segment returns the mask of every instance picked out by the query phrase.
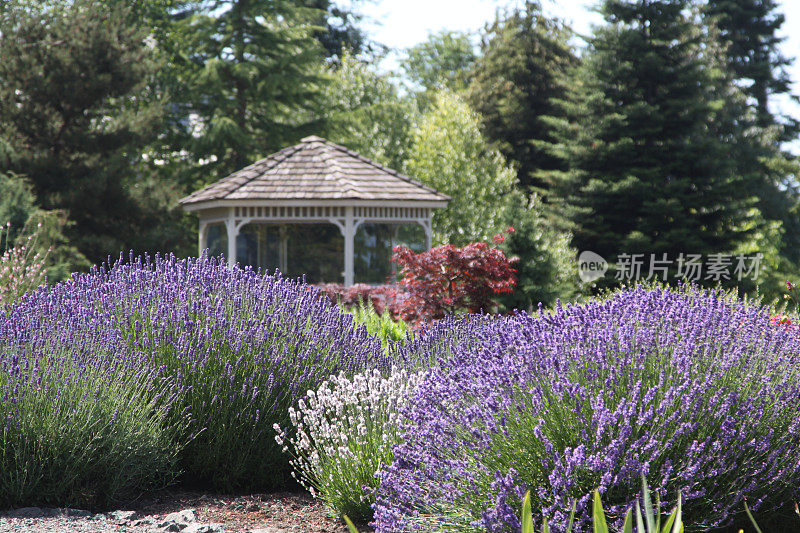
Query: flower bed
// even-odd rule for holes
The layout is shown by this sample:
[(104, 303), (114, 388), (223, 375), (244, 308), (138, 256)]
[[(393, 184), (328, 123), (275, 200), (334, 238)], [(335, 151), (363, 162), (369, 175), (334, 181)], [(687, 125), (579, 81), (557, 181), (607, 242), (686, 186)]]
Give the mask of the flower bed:
[(641, 473), (665, 502), (682, 492), (685, 521), (700, 529), (723, 524), (742, 511), (745, 499), (753, 508), (773, 508), (797, 496), (800, 482), (800, 381), (798, 377), (800, 338), (793, 329), (772, 326), (767, 312), (715, 293), (624, 290), (606, 301), (562, 308), (541, 317), (520, 316), (498, 325), (477, 349), (459, 349), (429, 372), (403, 411), (408, 420), (401, 444), (395, 447), (395, 462), (383, 471), (376, 513), (377, 531), (468, 530), (481, 527), (489, 531), (519, 530), (519, 504), (526, 489), (531, 491), (534, 506), (555, 528), (563, 529), (573, 499), (577, 501), (577, 525), (588, 525), (592, 492), (598, 488), (611, 515), (618, 523), (639, 491)]
[[(288, 408), (331, 375), (341, 371), (350, 374), (370, 368), (390, 368), (379, 341), (354, 324), (351, 316), (297, 282), (230, 267), (216, 259), (157, 259), (151, 261), (140, 258), (77, 276), (74, 280), (36, 291), (0, 316), (0, 389), (3, 395), (0, 411), (7, 429), (0, 437), (5, 461), (0, 470), (0, 486), (9, 486), (0, 499), (5, 504), (33, 503), (44, 481), (35, 475), (21, 477), (20, 472), (47, 471), (45, 478), (54, 486), (41, 497), (49, 503), (80, 499), (86, 474), (100, 480), (114, 478), (113, 472), (130, 472), (127, 489), (146, 488), (150, 473), (183, 471), (183, 479), (223, 489), (282, 486), (288, 477), (288, 462), (273, 439), (272, 424), (288, 424)], [(107, 500), (119, 497), (120, 487), (91, 487), (91, 498)], [(85, 462), (71, 466), (70, 456), (87, 441)], [(107, 427), (108, 440), (92, 441), (97, 430)], [(125, 466), (129, 452), (139, 463), (135, 470)], [(148, 440), (132, 429), (140, 426), (153, 434)], [(125, 443), (142, 440), (128, 452)], [(177, 453), (177, 466), (169, 463)]]
[(591, 494), (598, 488), (612, 521), (618, 525), (639, 492), (642, 474), (664, 502), (682, 493), (684, 522), (695, 530), (725, 524), (742, 512), (745, 500), (754, 509), (770, 510), (800, 496), (800, 379), (800, 333), (793, 319), (715, 292), (625, 289), (604, 300), (531, 315), (446, 317), (407, 337), (405, 327), (364, 309), (357, 321), (314, 289), (295, 281), (235, 268), (213, 259), (137, 258), (33, 292), (0, 313), (0, 506), (34, 505), (101, 506), (181, 479), (196, 486), (223, 489), (286, 487), (290, 470), (335, 511), (369, 519), (373, 501), (377, 531), (457, 530), (517, 531), (523, 494), (529, 490), (536, 521), (546, 518), (555, 530), (562, 530), (574, 500), (579, 529), (589, 524)]

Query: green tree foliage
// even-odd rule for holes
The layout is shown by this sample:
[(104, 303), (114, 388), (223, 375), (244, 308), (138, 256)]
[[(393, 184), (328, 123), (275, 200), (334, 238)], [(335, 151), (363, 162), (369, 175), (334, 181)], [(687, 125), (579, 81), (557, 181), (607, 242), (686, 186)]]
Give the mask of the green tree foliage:
[(157, 129), (160, 107), (140, 97), (156, 67), (146, 33), (130, 23), (129, 12), (120, 4), (113, 8), (99, 0), (76, 0), (70, 3), (11, 0), (0, 6), (0, 142), (5, 148), (0, 170), (27, 175), (43, 209), (64, 211), (75, 224), (65, 228), (68, 239), (89, 259), (96, 262), (133, 246), (142, 229), (156, 222), (140, 210), (129, 192), (144, 143)]
[(402, 63), (403, 70), (410, 81), (428, 91), (434, 91), (438, 89), (447, 88), (453, 91), (462, 91), (467, 87), (471, 68), (476, 58), (470, 35), (462, 32), (443, 31), (429, 35), (428, 39), (406, 50), (407, 56)]
[(412, 132), (411, 143), (405, 168), (407, 174), (453, 198), (447, 208), (436, 210), (433, 220), (433, 235), (435, 244), (450, 244), (461, 246), (474, 241), (487, 241), (506, 226), (510, 207), (520, 201), (520, 194), (515, 187), (515, 174), (500, 154), (490, 149), (480, 132), (478, 117), (461, 98), (444, 89), (436, 95), (433, 107), (424, 114)]
[(447, 208), (435, 211), (433, 222), (434, 243), (461, 246), (477, 241), (490, 242), (498, 232), (506, 237), (501, 246), (506, 255), (520, 258), (515, 265), (518, 280), (514, 292), (503, 296), (501, 302), (505, 309), (530, 309), (540, 302), (550, 306), (558, 298), (572, 298), (578, 291), (576, 253), (569, 246), (569, 235), (556, 233), (543, 216), (541, 202), (535, 197), (529, 202), (516, 185), (516, 175), (501, 154), (493, 150), (480, 133), (479, 118), (460, 97), (443, 89), (435, 95), (433, 106), (423, 115), (413, 132), (405, 170), (408, 174), (452, 197)]
[(746, 240), (752, 216), (746, 178), (737, 174), (736, 161), (730, 155), (736, 140), (728, 106), (735, 102), (735, 92), (713, 55), (706, 54), (701, 32), (687, 19), (687, 0), (605, 0), (601, 10), (608, 24), (596, 29), (575, 84), (570, 110), (576, 119), (559, 133), (571, 170), (560, 177), (555, 190), (560, 207), (574, 230), (573, 244), (580, 250), (593, 250), (613, 262), (619, 253), (664, 255), (675, 260), (680, 252), (702, 254), (732, 252)]
[(8, 226), (9, 230), (4, 230), (3, 239), (0, 243), (0, 254), (4, 252), (8, 245), (12, 245), (26, 225), (29, 219), (36, 209), (35, 198), (31, 185), (23, 177), (12, 173), (7, 174), (0, 174), (0, 226)]
[(778, 12), (778, 3), (774, 0), (705, 0), (701, 10), (710, 23), (716, 26), (719, 38), (727, 44), (726, 51), (728, 66), (733, 72), (736, 78), (749, 81), (744, 90), (746, 94), (754, 99), (760, 127), (768, 127), (774, 125), (774, 118), (769, 106), (770, 97), (777, 94), (787, 94), (791, 89), (791, 80), (785, 68), (791, 63), (780, 51), (779, 45), (786, 38), (777, 36), (785, 20), (785, 16)]
[(570, 234), (561, 234), (554, 230), (549, 220), (545, 217), (542, 202), (535, 194), (530, 201), (523, 201), (511, 206), (509, 213), (509, 219), (514, 231), (507, 233), (500, 247), (508, 257), (516, 257), (520, 260), (514, 264), (518, 280), (513, 292), (502, 295), (499, 299), (503, 309), (507, 311), (514, 309), (532, 311), (540, 303), (547, 307), (554, 305), (557, 299), (571, 300), (583, 291), (578, 275), (576, 251), (570, 247)]
[(524, 188), (546, 189), (548, 185), (548, 171), (565, 169), (564, 161), (555, 155), (550, 148), (555, 141), (554, 127), (547, 117), (563, 116), (553, 102), (554, 98), (561, 97), (568, 82), (568, 72), (578, 61), (568, 42), (571, 33), (562, 23), (543, 17), (539, 2), (528, 1), (523, 8), (499, 17), (487, 28), (481, 44), (482, 55), (476, 61), (467, 99), (482, 119), (482, 129), (488, 139), (511, 161), (518, 167), (519, 181)]
[(781, 53), (779, 45), (783, 40), (778, 34), (785, 20), (774, 0), (706, 0), (700, 4), (708, 34), (718, 43), (730, 76), (748, 99), (744, 104), (739, 106), (740, 114), (736, 121), (738, 138), (735, 155), (741, 173), (749, 177), (751, 191), (758, 199), (758, 217), (761, 221), (754, 230), (754, 241), (745, 246), (750, 249), (757, 249), (765, 254), (765, 268), (759, 288), (769, 298), (780, 293), (786, 279), (795, 279), (800, 271), (800, 198), (797, 188), (798, 167), (793, 157), (782, 152), (781, 143), (794, 138), (799, 130), (797, 120), (774, 113), (776, 96), (786, 96), (790, 91), (791, 81), (786, 68), (790, 61)]
[(402, 169), (410, 141), (410, 130), (418, 115), (412, 98), (401, 98), (396, 87), (388, 77), (377, 73), (353, 55), (346, 53), (330, 73), (330, 82), (325, 86), (323, 95), (327, 118), (327, 138), (393, 169)]
[(322, 125), (319, 106), (319, 98), (322, 82), (322, 48), (313, 35), (322, 29), (314, 24), (320, 17), (319, 11), (288, 0), (215, 0), (193, 2), (186, 5), (194, 10), (176, 25), (175, 37), (184, 49), (180, 53), (186, 58), (181, 74), (181, 94), (173, 96), (173, 104), (179, 113), (177, 121), (186, 129), (186, 148), (197, 166), (194, 173), (200, 183), (212, 182), (311, 133), (318, 133)]
[(45, 260), (48, 281), (52, 283), (66, 279), (71, 272), (88, 268), (89, 264), (85, 257), (74, 247), (70, 245), (63, 231), (71, 224), (61, 210), (46, 211), (38, 208), (31, 184), (22, 176), (13, 174), (0, 174), (0, 221), (5, 221), (6, 226), (2, 231), (0, 242), (0, 255), (10, 247), (29, 244), (28, 237), (33, 235), (34, 253), (38, 252)]
[(376, 52), (377, 46), (369, 40), (365, 32), (359, 25), (362, 17), (352, 6), (347, 6), (328, 0), (307, 0), (305, 3), (306, 7), (314, 8), (319, 12), (317, 25), (321, 28), (314, 31), (314, 36), (321, 44), (327, 57), (338, 61), (348, 52), (356, 55), (372, 53)]

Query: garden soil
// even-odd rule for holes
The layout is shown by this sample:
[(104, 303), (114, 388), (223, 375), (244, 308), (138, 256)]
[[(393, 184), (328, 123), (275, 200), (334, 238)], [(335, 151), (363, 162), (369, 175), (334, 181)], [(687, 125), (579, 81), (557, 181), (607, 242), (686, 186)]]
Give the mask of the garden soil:
[[(145, 499), (120, 505), (117, 511), (98, 513), (69, 509), (52, 509), (30, 508), (0, 511), (0, 533), (162, 533), (171, 532), (194, 533), (346, 533), (347, 529), (340, 520), (332, 517), (325, 505), (307, 494), (292, 492), (239, 496), (207, 494), (195, 492), (166, 491)], [(362, 524), (359, 530), (365, 533), (371, 530)]]

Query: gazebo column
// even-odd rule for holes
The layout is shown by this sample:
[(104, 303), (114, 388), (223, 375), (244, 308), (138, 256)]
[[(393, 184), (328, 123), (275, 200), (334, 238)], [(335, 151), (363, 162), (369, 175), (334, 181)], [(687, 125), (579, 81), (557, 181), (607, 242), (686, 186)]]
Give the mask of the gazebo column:
[(284, 274), (288, 271), (288, 235), (286, 225), (281, 225), (279, 229), (279, 255), (278, 259), (280, 272)]
[(430, 250), (432, 246), (432, 226), (431, 219), (430, 217), (424, 220), (417, 220), (418, 224), (423, 228), (425, 235), (425, 249)]
[(238, 230), (235, 222), (233, 209), (231, 209), (225, 223), (227, 234), (227, 252), (228, 264), (233, 267), (237, 262), (237, 249), (236, 245)]
[(202, 255), (207, 248), (208, 223), (200, 218), (199, 224), (198, 247), (198, 256), (202, 256)]
[(345, 220), (343, 233), (344, 239), (344, 286), (352, 286), (354, 283), (354, 246), (355, 226), (353, 212), (353, 207), (345, 207)]

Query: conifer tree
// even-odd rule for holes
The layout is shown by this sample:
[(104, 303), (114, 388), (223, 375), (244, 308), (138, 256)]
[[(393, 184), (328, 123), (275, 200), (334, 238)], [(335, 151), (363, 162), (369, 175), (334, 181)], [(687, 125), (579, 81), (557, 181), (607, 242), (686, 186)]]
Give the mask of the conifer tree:
[(215, 0), (210, 2), (198, 1), (194, 13), (183, 20), (179, 28), (187, 62), (182, 76), (184, 94), (179, 95), (178, 102), (185, 102), (187, 126), (191, 129), (190, 150), (199, 167), (197, 174), (200, 181), (213, 181), (291, 143), (308, 134), (319, 133), (322, 126), (319, 106), (320, 86), (322, 82), (322, 47), (314, 37), (320, 12), (290, 0)]
[(768, 127), (774, 124), (774, 116), (769, 107), (770, 97), (779, 94), (785, 94), (790, 91), (791, 81), (785, 68), (791, 63), (782, 53), (779, 47), (784, 38), (777, 35), (785, 20), (785, 16), (779, 12), (776, 0), (707, 0), (702, 9), (707, 22), (716, 26), (718, 36), (726, 45), (726, 54), (729, 66), (737, 78), (748, 82), (743, 85), (747, 95), (754, 99), (758, 118), (758, 124), (762, 127)]
[(0, 172), (13, 172), (28, 177), (43, 210), (62, 210), (72, 222), (65, 230), (70, 242), (92, 261), (97, 262), (136, 246), (135, 240), (144, 227), (156, 225), (157, 221), (142, 212), (131, 192), (137, 178), (135, 168), (143, 146), (158, 129), (160, 106), (141, 97), (156, 67), (145, 32), (131, 23), (129, 13), (122, 3), (111, 6), (101, 0), (75, 0), (71, 2), (33, 2), (26, 0), (10, 0), (0, 4), (0, 144)]
[[(763, 228), (772, 227), (772, 231), (760, 230), (761, 241), (769, 240), (771, 249), (778, 256), (768, 258), (772, 264), (781, 265), (780, 272), (773, 273), (777, 278), (796, 277), (800, 271), (800, 219), (796, 216), (800, 208), (800, 195), (796, 187), (797, 164), (791, 155), (783, 152), (782, 143), (794, 140), (800, 128), (797, 120), (781, 114), (776, 104), (777, 97), (790, 95), (791, 80), (786, 67), (791, 63), (779, 48), (784, 38), (778, 35), (785, 20), (775, 0), (703, 0), (700, 5), (708, 34), (718, 42), (732, 76), (748, 99), (749, 113), (742, 113), (737, 122), (739, 133), (737, 160), (742, 172), (750, 176), (750, 189), (758, 198), (758, 206)], [(775, 284), (771, 292), (782, 291), (783, 282)], [(762, 293), (771, 293), (770, 288), (762, 286)]]
[(475, 62), (467, 97), (471, 106), (482, 118), (482, 131), (501, 153), (518, 167), (518, 181), (523, 188), (547, 189), (548, 185), (547, 171), (564, 170), (564, 162), (554, 155), (550, 147), (555, 140), (553, 127), (546, 117), (560, 116), (559, 109), (553, 105), (553, 99), (563, 96), (567, 83), (567, 73), (578, 61), (568, 42), (571, 33), (564, 25), (543, 15), (538, 1), (527, 1), (524, 8), (499, 17), (487, 27), (481, 43), (482, 54)]
[(735, 142), (733, 119), (725, 107), (733, 101), (735, 90), (712, 54), (705, 53), (702, 33), (688, 16), (688, 0), (606, 0), (601, 7), (607, 24), (596, 29), (567, 105), (574, 120), (559, 131), (564, 155), (569, 160), (571, 171), (562, 174), (555, 189), (560, 210), (574, 229), (573, 244), (580, 250), (594, 250), (613, 263), (619, 254), (667, 255), (673, 261), (681, 254), (731, 253), (745, 240), (753, 202), (730, 154)]
[(568, 245), (569, 235), (557, 233), (545, 219), (540, 201), (535, 197), (529, 201), (516, 185), (514, 169), (506, 164), (503, 156), (491, 148), (480, 132), (479, 118), (459, 96), (447, 90), (440, 90), (435, 96), (433, 106), (425, 112), (413, 132), (405, 170), (407, 174), (453, 197), (446, 208), (435, 212), (433, 222), (434, 243), (461, 246), (477, 241), (490, 242), (495, 234), (502, 233), (502, 250), (520, 260), (515, 264), (518, 282), (515, 291), (501, 298), (504, 310), (520, 309), (531, 310), (540, 302), (550, 306), (558, 298), (572, 298), (580, 288), (577, 282), (575, 252)]

